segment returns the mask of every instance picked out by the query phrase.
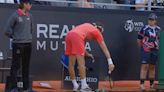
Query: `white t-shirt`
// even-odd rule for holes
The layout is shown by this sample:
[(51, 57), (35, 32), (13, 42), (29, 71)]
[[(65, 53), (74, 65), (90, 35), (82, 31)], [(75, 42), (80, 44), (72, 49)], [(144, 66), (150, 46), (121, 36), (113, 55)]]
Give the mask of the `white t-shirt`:
[(135, 0), (135, 3), (138, 4), (147, 2), (147, 0)]
[[(135, 0), (135, 4), (140, 5), (146, 5), (148, 1), (149, 0)], [(143, 11), (145, 10), (145, 7), (140, 7), (136, 8), (136, 10)]]
[(164, 0), (156, 0), (158, 4), (159, 3), (163, 3), (164, 1)]
[(14, 0), (0, 0), (0, 3), (14, 3)]

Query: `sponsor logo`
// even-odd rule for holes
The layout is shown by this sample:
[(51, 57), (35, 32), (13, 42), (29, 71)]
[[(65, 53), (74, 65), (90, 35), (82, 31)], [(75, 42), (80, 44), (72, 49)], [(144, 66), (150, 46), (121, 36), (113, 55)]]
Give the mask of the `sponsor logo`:
[[(98, 78), (94, 77), (86, 77), (86, 81), (89, 82), (93, 82), (94, 83), (98, 82)], [(64, 81), (71, 81), (70, 76), (65, 76)], [(77, 82), (78, 81), (82, 81), (80, 79), (80, 77), (76, 77)]]
[[(37, 40), (36, 43), (36, 48), (39, 52), (41, 50), (45, 51), (49, 50), (54, 51), (56, 51), (63, 47), (64, 47), (65, 50), (65, 37), (68, 32), (73, 28), (76, 26), (72, 25), (67, 25), (51, 24), (37, 24), (37, 32), (36, 36)], [(85, 47), (85, 49), (91, 51), (90, 43), (88, 42), (86, 42)]]
[(144, 25), (144, 23), (142, 22), (136, 22), (131, 19), (129, 21), (128, 19), (125, 23), (124, 28), (127, 32), (130, 32), (137, 31), (137, 32), (141, 30), (141, 29)]

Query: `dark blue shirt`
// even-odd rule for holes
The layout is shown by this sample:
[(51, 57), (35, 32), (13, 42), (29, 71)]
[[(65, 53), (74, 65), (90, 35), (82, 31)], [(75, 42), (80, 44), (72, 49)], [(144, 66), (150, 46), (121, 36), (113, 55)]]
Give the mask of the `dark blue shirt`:
[(138, 39), (140, 39), (141, 40), (142, 48), (144, 48), (145, 51), (150, 51), (150, 49), (154, 48), (158, 48), (159, 46), (159, 39), (160, 27), (158, 26), (152, 27), (148, 25), (146, 25), (139, 31), (138, 35)]

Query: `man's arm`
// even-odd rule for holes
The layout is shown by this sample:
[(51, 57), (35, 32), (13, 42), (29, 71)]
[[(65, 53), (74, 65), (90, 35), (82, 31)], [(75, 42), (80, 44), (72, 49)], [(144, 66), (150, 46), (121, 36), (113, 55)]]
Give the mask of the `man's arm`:
[(144, 30), (145, 32), (144, 28), (145, 30), (145, 26), (138, 32), (137, 43), (139, 47), (142, 47), (142, 41), (144, 37)]
[(101, 42), (100, 47), (105, 55), (107, 59), (110, 58), (111, 58), (111, 56), (104, 41), (102, 41), (102, 44)]
[(111, 73), (113, 71), (114, 67), (114, 65), (109, 51), (105, 43), (101, 32), (97, 29), (97, 30), (93, 32), (93, 34), (95, 38), (95, 39), (98, 43), (99, 44), (101, 49), (105, 55), (107, 59), (108, 63), (109, 73)]
[(103, 40), (100, 44), (99, 43), (100, 47), (105, 55), (107, 59), (108, 63), (109, 73), (111, 73), (114, 69), (114, 65), (109, 51), (104, 41)]
[(10, 38), (12, 38), (13, 30), (14, 26), (16, 22), (16, 17), (13, 15), (8, 19), (7, 24), (5, 28), (5, 35)]
[(33, 33), (34, 29), (34, 22), (33, 17), (30, 13), (31, 23), (31, 33)]
[(137, 39), (137, 43), (139, 47), (142, 47), (142, 40), (141, 39)]
[(85, 56), (92, 58), (92, 62), (94, 62), (94, 58), (92, 54), (87, 51), (85, 51)]

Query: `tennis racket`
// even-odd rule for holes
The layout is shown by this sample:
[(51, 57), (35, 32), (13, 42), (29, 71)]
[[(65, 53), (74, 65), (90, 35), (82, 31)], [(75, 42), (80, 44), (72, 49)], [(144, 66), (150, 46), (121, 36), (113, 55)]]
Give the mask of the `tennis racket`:
[(108, 73), (109, 80), (107, 81), (109, 81), (110, 89), (113, 89), (114, 85), (114, 82), (112, 78), (111, 73)]
[(110, 89), (113, 89), (114, 85), (114, 82), (112, 78), (112, 73), (108, 73), (108, 75), (105, 80), (109, 82), (109, 85)]

